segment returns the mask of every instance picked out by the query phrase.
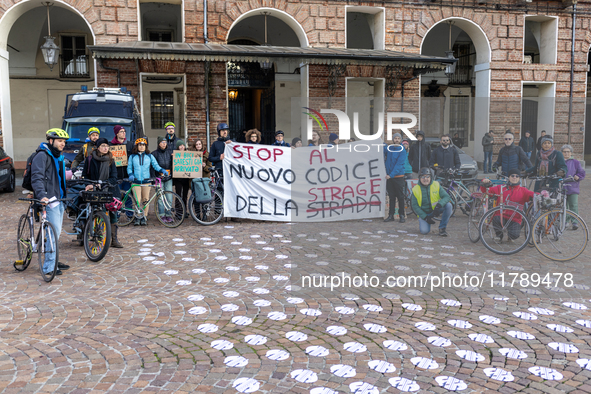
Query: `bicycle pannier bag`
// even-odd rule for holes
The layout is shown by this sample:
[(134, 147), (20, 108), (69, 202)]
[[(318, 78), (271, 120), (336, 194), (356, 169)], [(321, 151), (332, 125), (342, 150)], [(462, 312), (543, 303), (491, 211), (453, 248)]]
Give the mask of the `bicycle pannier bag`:
[(194, 199), (196, 203), (209, 203), (212, 199), (212, 192), (210, 186), (210, 178), (194, 178), (191, 185), (193, 196), (194, 194)]

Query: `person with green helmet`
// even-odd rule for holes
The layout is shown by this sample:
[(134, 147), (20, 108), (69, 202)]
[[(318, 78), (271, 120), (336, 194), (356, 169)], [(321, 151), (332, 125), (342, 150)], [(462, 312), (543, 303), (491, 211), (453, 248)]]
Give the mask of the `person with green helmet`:
[(100, 136), (100, 130), (96, 127), (91, 127), (88, 131), (88, 137), (85, 144), (81, 148), (72, 163), (71, 166), (72, 171), (74, 171), (96, 148), (96, 142)]
[[(58, 242), (62, 227), (63, 221), (63, 216), (65, 208), (63, 203), (58, 201), (52, 202), (52, 200), (66, 198), (67, 194), (66, 187), (66, 173), (63, 152), (66, 142), (69, 137), (68, 133), (61, 129), (53, 128), (46, 131), (46, 136), (47, 142), (41, 143), (34, 158), (31, 163), (31, 184), (35, 198), (41, 200), (42, 203), (48, 204), (46, 208), (47, 219), (53, 226), (56, 232), (56, 242)], [(57, 262), (58, 266), (56, 275), (61, 275), (63, 270), (67, 270), (70, 266), (56, 261), (56, 253), (46, 253), (43, 268), (44, 273), (52, 272)]]
[(166, 132), (165, 139), (167, 143), (166, 151), (171, 155), (172, 155), (176, 147), (176, 143), (178, 139), (178, 138), (175, 133), (175, 124), (172, 122), (167, 122), (165, 125)]

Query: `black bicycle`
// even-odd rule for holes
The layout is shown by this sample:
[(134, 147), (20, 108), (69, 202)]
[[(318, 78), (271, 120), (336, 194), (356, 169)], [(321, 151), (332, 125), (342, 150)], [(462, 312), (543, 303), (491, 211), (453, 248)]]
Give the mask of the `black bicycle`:
[(202, 225), (212, 225), (217, 223), (222, 219), (224, 206), (223, 199), (223, 178), (215, 168), (216, 167), (211, 167), (211, 180), (209, 185), (210, 191), (206, 196), (197, 200), (195, 195), (193, 192), (191, 195), (188, 202), (188, 209), (193, 219), (198, 223)]

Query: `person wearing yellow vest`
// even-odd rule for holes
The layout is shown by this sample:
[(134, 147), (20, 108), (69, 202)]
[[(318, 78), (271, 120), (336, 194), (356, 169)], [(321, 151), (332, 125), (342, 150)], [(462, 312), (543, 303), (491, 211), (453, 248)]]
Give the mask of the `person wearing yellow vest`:
[(437, 181), (433, 181), (433, 177), (430, 169), (424, 166), (419, 173), (419, 184), (413, 187), (411, 197), (412, 208), (419, 218), (419, 227), (421, 234), (428, 234), (431, 229), (431, 225), (435, 223), (434, 217), (442, 216), (439, 227), (439, 236), (447, 236), (446, 227), (451, 216), (453, 208), (448, 194), (440, 185)]
[(100, 130), (96, 127), (91, 127), (88, 131), (88, 137), (85, 144), (81, 148), (73, 161), (72, 160), (71, 167), (72, 171), (75, 171), (78, 166), (79, 165), (84, 163), (85, 159), (89, 157), (93, 151), (97, 148), (96, 143), (100, 136)]

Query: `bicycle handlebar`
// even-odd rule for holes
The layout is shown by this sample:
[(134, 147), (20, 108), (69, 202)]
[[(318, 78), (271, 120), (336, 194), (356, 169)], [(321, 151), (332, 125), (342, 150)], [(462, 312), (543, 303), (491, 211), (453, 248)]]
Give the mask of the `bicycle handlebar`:
[(33, 198), (20, 198), (17, 200), (24, 201), (42, 204), (49, 204), (55, 202), (59, 202), (70, 201), (70, 199), (56, 199), (46, 202), (42, 202), (41, 200)]

